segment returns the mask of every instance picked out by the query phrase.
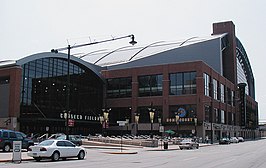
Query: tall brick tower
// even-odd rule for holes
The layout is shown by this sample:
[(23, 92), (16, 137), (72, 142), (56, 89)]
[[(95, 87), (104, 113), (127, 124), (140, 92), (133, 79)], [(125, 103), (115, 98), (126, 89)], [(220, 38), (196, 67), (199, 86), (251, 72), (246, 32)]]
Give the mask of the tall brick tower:
[(224, 76), (232, 82), (232, 83), (237, 84), (237, 71), (236, 52), (236, 41), (235, 30), (235, 26), (232, 21), (229, 21), (225, 22), (213, 23), (213, 35), (218, 34), (228, 33), (228, 46), (225, 50), (224, 49), (222, 54), (223, 56), (222, 58), (223, 62), (223, 76)]

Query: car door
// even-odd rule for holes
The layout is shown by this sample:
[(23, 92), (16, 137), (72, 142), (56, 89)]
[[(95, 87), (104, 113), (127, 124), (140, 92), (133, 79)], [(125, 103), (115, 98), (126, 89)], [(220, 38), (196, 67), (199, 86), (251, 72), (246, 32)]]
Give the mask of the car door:
[(77, 156), (79, 151), (79, 148), (76, 148), (76, 145), (68, 141), (65, 141), (65, 145), (67, 149), (68, 153), (71, 157), (73, 156)]
[(57, 149), (60, 153), (60, 157), (68, 157), (71, 155), (67, 152), (69, 152), (66, 146), (65, 147), (65, 142), (63, 141), (59, 141), (56, 143)]
[(9, 132), (9, 139), (12, 147), (13, 149), (13, 141), (17, 141), (17, 137), (15, 133), (16, 132)]
[(26, 149), (28, 146), (26, 142), (22, 140), (24, 139), (22, 135), (21, 134), (16, 132), (15, 134), (16, 134), (17, 139), (15, 140), (23, 142), (22, 143), (22, 149)]

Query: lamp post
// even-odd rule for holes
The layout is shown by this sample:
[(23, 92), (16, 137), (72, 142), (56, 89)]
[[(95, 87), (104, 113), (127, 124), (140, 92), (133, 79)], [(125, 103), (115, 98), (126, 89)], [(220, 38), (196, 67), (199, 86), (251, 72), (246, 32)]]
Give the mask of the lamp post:
[(135, 113), (135, 117), (136, 129), (136, 137), (138, 134), (138, 129), (139, 117), (140, 117), (139, 113)]
[[(159, 132), (161, 132), (161, 127), (162, 119), (160, 115), (158, 115), (158, 119), (159, 127)], [(162, 134), (160, 137), (161, 148), (162, 150)], [(162, 130), (162, 132), (163, 132), (163, 131)]]
[(152, 103), (150, 108), (148, 108), (150, 118), (151, 126), (151, 139), (153, 139), (153, 126), (154, 118), (155, 110), (156, 109), (152, 108)]
[(197, 116), (195, 114), (194, 118), (195, 130), (195, 137), (197, 137)]
[(105, 133), (103, 134), (107, 134), (106, 130), (107, 128), (107, 124), (109, 119), (108, 116), (109, 118), (109, 113), (111, 110), (111, 108), (107, 109), (108, 108), (104, 108), (103, 110), (102, 108), (103, 113), (104, 125)]
[[(68, 51), (67, 64), (67, 90), (66, 111), (70, 113), (71, 112), (70, 109), (70, 50), (74, 48), (84, 47), (85, 46), (92, 45), (96, 44), (103, 43), (116, 40), (127, 38), (131, 38), (131, 41), (129, 42), (131, 45), (135, 45), (137, 43), (133, 34), (125, 36), (110, 39), (104, 40), (101, 41), (88, 43), (77, 45), (72, 46), (68, 45), (67, 47), (56, 49), (52, 49), (51, 52), (54, 53), (59, 53), (57, 52), (66, 50)], [(66, 131), (66, 139), (69, 139), (69, 127), (68, 118), (67, 116)]]
[(178, 131), (179, 121), (180, 117), (178, 112), (176, 112), (175, 115), (175, 119), (177, 127), (176, 134), (178, 137)]
[(101, 114), (99, 117), (99, 118), (101, 125), (101, 133), (103, 137), (103, 126), (104, 118)]
[(65, 124), (66, 128), (66, 138), (68, 141), (69, 137), (69, 117), (70, 111), (64, 111)]

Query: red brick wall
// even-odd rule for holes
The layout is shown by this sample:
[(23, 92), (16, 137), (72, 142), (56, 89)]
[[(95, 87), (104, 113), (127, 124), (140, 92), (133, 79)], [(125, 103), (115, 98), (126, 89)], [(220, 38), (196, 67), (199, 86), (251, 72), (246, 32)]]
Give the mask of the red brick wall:
[(22, 73), (22, 68), (18, 67), (11, 67), (9, 68), (4, 68), (0, 69), (0, 77), (4, 77), (9, 76), (10, 80), (9, 82), (10, 86), (9, 93), (9, 112), (8, 116), (11, 117), (18, 117), (20, 112), (20, 89)]

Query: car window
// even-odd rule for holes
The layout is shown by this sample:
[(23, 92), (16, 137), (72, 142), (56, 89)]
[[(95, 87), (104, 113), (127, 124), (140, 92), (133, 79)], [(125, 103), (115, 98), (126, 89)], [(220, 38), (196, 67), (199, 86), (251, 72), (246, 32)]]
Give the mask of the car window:
[(49, 146), (53, 144), (55, 142), (52, 140), (45, 140), (47, 141), (43, 141), (38, 145), (43, 146)]
[(16, 138), (16, 134), (14, 132), (10, 132), (10, 138)]
[(55, 144), (58, 146), (65, 146), (65, 145), (64, 141), (59, 141)]
[(23, 139), (23, 137), (20, 133), (16, 133), (17, 138), (21, 140)]
[(76, 146), (72, 143), (68, 141), (65, 141), (65, 146), (69, 147), (73, 147)]
[(3, 132), (3, 138), (8, 138), (8, 132)]

